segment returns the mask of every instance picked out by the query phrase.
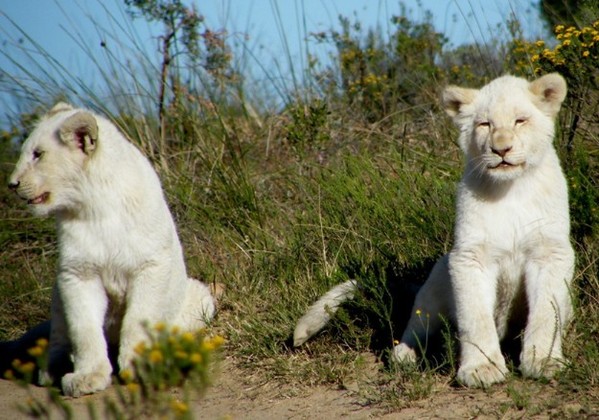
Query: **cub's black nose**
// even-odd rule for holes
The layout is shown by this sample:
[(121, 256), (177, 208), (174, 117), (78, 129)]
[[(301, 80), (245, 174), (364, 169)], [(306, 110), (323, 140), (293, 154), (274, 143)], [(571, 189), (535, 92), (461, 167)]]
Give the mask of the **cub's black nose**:
[(8, 187), (12, 190), (16, 190), (18, 187), (20, 183), (18, 182), (20, 181), (15, 181), (17, 182), (9, 182)]

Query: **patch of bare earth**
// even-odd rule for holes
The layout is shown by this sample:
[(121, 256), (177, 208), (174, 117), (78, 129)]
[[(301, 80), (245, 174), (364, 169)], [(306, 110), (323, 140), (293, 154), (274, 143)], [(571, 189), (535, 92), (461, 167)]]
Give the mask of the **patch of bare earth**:
[[(344, 387), (324, 386), (287, 385), (278, 381), (264, 381), (258, 371), (254, 373), (237, 367), (232, 360), (223, 360), (213, 385), (204, 396), (199, 396), (192, 401), (194, 418), (203, 419), (335, 419), (340, 418), (363, 419), (373, 418), (392, 419), (455, 419), (474, 418), (478, 419), (513, 418), (599, 418), (598, 390), (594, 395), (576, 395), (575, 390), (571, 395), (560, 392), (555, 384), (516, 380), (507, 385), (494, 386), (489, 390), (473, 390), (455, 387), (445, 384), (438, 384), (429, 397), (415, 401), (399, 401), (398, 408), (392, 408), (384, 404), (368, 404), (366, 395), (375, 392), (375, 381), (372, 377), (363, 383), (359, 381)], [(42, 388), (32, 387), (26, 390), (11, 382), (3, 380), (0, 384), (0, 419), (13, 419), (26, 418), (15, 406), (19, 403), (24, 403), (30, 395), (43, 400), (47, 392)], [(73, 409), (74, 419), (89, 419), (88, 405), (94, 404), (96, 413), (102, 415), (105, 398), (116, 399), (115, 387), (101, 393), (76, 399), (65, 398)]]

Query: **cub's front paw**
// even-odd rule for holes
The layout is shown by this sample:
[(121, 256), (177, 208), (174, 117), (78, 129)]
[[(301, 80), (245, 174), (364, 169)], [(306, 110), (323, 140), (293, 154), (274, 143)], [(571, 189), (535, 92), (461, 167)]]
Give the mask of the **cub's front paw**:
[(520, 370), (523, 376), (533, 378), (545, 378), (550, 379), (560, 370), (566, 365), (566, 360), (548, 357), (544, 358), (527, 357), (522, 354), (521, 359)]
[(110, 372), (107, 374), (104, 372), (78, 373), (76, 372), (67, 374), (62, 379), (62, 388), (63, 392), (66, 396), (79, 397), (87, 394), (91, 394), (106, 389), (111, 383), (111, 379)]
[(473, 366), (468, 366), (468, 365), (460, 367), (457, 374), (457, 380), (462, 384), (469, 387), (485, 388), (495, 383), (503, 382), (508, 372), (505, 363), (495, 364), (490, 362)]
[(394, 347), (392, 354), (392, 359), (395, 363), (402, 364), (412, 364), (416, 363), (417, 359), (416, 353), (414, 349), (403, 343), (400, 343)]

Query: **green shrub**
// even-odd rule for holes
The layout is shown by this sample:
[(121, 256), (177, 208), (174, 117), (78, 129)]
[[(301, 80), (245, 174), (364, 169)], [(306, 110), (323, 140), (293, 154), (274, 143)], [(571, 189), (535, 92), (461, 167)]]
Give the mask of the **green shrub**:
[(321, 85), (324, 93), (332, 97), (339, 97), (352, 109), (361, 114), (369, 122), (379, 121), (392, 114), (408, 107), (420, 108), (423, 104), (430, 104), (431, 96), (436, 97), (435, 89), (443, 73), (436, 64), (446, 40), (443, 34), (436, 32), (432, 23), (432, 13), (426, 12), (422, 22), (415, 22), (409, 18), (407, 9), (402, 5), (401, 14), (390, 19), (394, 29), (388, 40), (379, 32), (371, 29), (364, 33), (359, 22), (351, 23), (347, 17), (339, 17), (341, 31), (332, 30), (314, 35), (320, 43), (331, 43), (337, 48), (334, 57), (339, 69), (330, 68), (318, 77), (322, 80)]

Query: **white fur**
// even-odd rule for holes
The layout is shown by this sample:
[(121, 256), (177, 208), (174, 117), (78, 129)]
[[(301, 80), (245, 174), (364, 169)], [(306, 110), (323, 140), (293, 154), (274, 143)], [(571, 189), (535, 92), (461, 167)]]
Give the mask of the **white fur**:
[(354, 280), (350, 280), (334, 287), (330, 290), (313, 304), (302, 318), (298, 321), (297, 326), (294, 332), (294, 346), (299, 346), (301, 345), (325, 326), (330, 319), (331, 314), (335, 313), (340, 305), (345, 301), (353, 298), (357, 284)]
[(147, 338), (142, 323), (163, 322), (186, 329), (201, 328), (212, 317), (215, 309), (209, 289), (202, 283), (187, 277), (180, 242), (157, 175), (148, 161), (108, 120), (86, 110), (74, 109), (69, 105), (57, 104), (41, 121), (22, 146), (21, 155), (9, 183), (23, 199), (27, 200), (35, 214), (55, 216), (57, 226), (59, 255), (57, 280), (53, 290), (50, 345), (50, 372), (55, 358), (66, 351), (72, 354), (75, 370), (61, 378), (65, 395), (79, 396), (105, 389), (111, 382), (111, 367), (107, 352), (107, 343), (117, 344), (119, 351), (118, 363), (121, 370), (130, 367), (135, 345)]
[[(528, 377), (551, 377), (564, 363), (561, 339), (572, 311), (569, 289), (573, 277), (574, 255), (569, 239), (569, 216), (567, 186), (553, 145), (554, 119), (566, 94), (566, 83), (560, 75), (551, 74), (532, 82), (510, 76), (498, 78), (479, 90), (448, 87), (443, 94), (444, 106), (460, 130), (459, 143), (466, 157), (466, 168), (458, 189), (454, 246), (450, 253), (439, 260), (416, 297), (413, 313), (400, 342), (393, 350), (393, 358), (398, 362), (415, 361), (419, 343), (424, 343), (427, 335), (439, 329), (443, 316), (457, 324), (461, 348), (458, 380), (468, 386), (487, 386), (504, 380), (508, 371), (500, 349), (500, 339), (504, 337), (510, 320), (522, 317), (526, 326), (523, 333), (520, 371)], [(302, 318), (295, 331), (314, 331), (305, 321), (319, 318), (315, 312)], [(326, 302), (321, 302), (310, 309), (328, 306)], [(327, 296), (328, 300), (339, 302), (335, 296)]]

